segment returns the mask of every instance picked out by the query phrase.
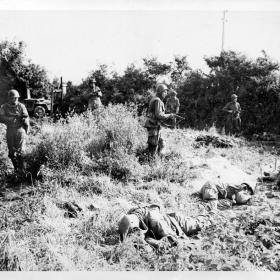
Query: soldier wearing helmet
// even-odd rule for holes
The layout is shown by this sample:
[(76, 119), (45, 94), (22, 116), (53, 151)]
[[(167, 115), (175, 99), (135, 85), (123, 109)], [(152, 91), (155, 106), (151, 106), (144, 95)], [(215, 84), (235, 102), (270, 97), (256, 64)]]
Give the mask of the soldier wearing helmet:
[[(170, 97), (167, 99), (166, 104), (166, 111), (167, 113), (171, 113), (178, 114), (179, 112), (180, 103), (178, 98), (177, 97), (177, 92), (174, 90), (170, 90)], [(174, 118), (171, 124), (172, 128), (175, 128), (176, 126), (176, 118)]]
[(12, 89), (8, 93), (8, 102), (4, 104), (0, 107), (0, 122), (6, 124), (7, 128), (7, 135), (6, 133), (7, 144), (9, 152), (9, 156), (13, 164), (15, 171), (20, 173), (24, 172), (24, 163), (23, 156), (25, 143), (26, 139), (26, 135), (29, 131), (29, 116), (26, 108), (24, 104), (20, 103), (18, 100), (20, 96), (17, 90)]
[(223, 109), (223, 111), (227, 113), (226, 122), (226, 133), (229, 134), (235, 134), (240, 132), (241, 126), (241, 120), (240, 116), (241, 110), (240, 104), (237, 101), (237, 96), (236, 94), (232, 94), (231, 97), (231, 102), (227, 103)]
[(100, 108), (102, 106), (101, 97), (102, 97), (102, 93), (99, 87), (97, 86), (96, 85), (96, 79), (93, 77), (89, 79), (89, 84), (88, 82), (89, 88), (87, 95), (89, 96), (88, 101), (88, 109), (92, 110)]
[(164, 146), (164, 142), (161, 136), (160, 130), (163, 122), (169, 119), (173, 119), (175, 114), (165, 114), (165, 107), (163, 101), (167, 94), (167, 86), (163, 84), (159, 84), (156, 89), (156, 96), (151, 99), (147, 113), (147, 119), (145, 123), (145, 127), (147, 128), (148, 132), (148, 151), (150, 156), (154, 157), (157, 153), (160, 154)]

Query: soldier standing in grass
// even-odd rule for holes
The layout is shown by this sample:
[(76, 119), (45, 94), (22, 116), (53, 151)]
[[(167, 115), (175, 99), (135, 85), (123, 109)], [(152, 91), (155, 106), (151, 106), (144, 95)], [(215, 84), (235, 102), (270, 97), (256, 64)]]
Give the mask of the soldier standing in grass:
[(102, 95), (102, 93), (99, 87), (95, 85), (96, 81), (95, 78), (91, 78), (89, 81), (89, 85), (90, 89), (88, 103), (88, 109), (92, 110), (100, 108), (102, 105), (101, 99)]
[(12, 162), (14, 167), (15, 172), (24, 173), (24, 163), (23, 156), (26, 138), (26, 134), (28, 134), (29, 130), (29, 116), (26, 108), (24, 104), (20, 103), (18, 100), (20, 96), (17, 90), (12, 89), (8, 93), (8, 102), (2, 105), (0, 109), (0, 122), (6, 124), (7, 128), (7, 132), (6, 136), (8, 149), (9, 152), (8, 155)]
[(241, 110), (240, 104), (237, 101), (237, 96), (238, 95), (234, 94), (232, 95), (231, 96), (231, 102), (227, 103), (223, 109), (226, 113), (228, 113), (226, 120), (226, 134), (232, 134), (239, 133), (241, 128), (241, 120), (240, 116)]
[[(174, 90), (170, 90), (170, 97), (167, 99), (166, 104), (166, 112), (169, 113), (178, 114), (179, 112), (180, 103), (178, 98), (177, 97), (177, 92)], [(171, 122), (171, 126), (172, 128), (176, 128), (176, 118), (173, 118)]]
[(147, 119), (145, 125), (148, 131), (148, 151), (150, 156), (154, 157), (157, 153), (160, 154), (164, 146), (164, 142), (161, 136), (160, 130), (163, 122), (169, 119), (173, 119), (175, 114), (165, 114), (165, 107), (163, 101), (167, 94), (167, 86), (163, 84), (159, 84), (156, 89), (156, 96), (151, 99), (147, 113)]

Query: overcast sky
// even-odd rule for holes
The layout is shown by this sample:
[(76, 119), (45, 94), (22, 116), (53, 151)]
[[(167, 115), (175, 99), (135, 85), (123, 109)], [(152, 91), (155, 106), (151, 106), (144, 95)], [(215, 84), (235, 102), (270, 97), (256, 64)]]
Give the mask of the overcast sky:
[[(40, 5), (36, 7), (34, 0), (27, 0), (25, 5), (15, 5), (15, 0), (6, 1), (0, 0), (0, 24), (1, 28), (0, 39), (17, 40), (23, 40), (27, 45), (26, 54), (34, 62), (42, 65), (48, 70), (50, 77), (59, 76), (77, 83), (99, 64), (103, 63), (112, 65), (114, 70), (121, 71), (131, 62), (139, 65), (143, 57), (158, 57), (160, 61), (165, 62), (171, 61), (174, 55), (186, 55), (192, 68), (200, 68), (207, 72), (206, 64), (203, 59), (204, 56), (218, 55), (221, 49), (222, 27), (222, 10), (227, 6), (204, 6), (202, 0), (200, 6), (184, 6), (179, 10), (183, 2), (178, 0), (176, 5), (167, 5), (171, 1), (165, 0), (160, 5), (157, 0), (149, 2), (154, 4), (153, 6), (145, 5), (132, 5), (133, 1), (125, 0), (120, 0), (118, 5), (107, 2), (107, 6), (97, 5), (93, 6), (86, 0), (72, 1), (57, 0), (56, 3), (52, 0), (47, 1), (39, 0)], [(251, 6), (235, 6), (234, 10), (230, 10), (226, 13), (225, 34), (225, 50), (230, 50), (240, 51), (253, 58), (261, 54), (261, 50), (265, 50), (271, 57), (280, 62), (280, 38), (279, 34), (280, 22), (280, 16), (279, 5), (274, 4), (268, 9), (275, 11), (259, 10), (264, 1), (251, 1)], [(122, 4), (129, 3), (128, 7)]]

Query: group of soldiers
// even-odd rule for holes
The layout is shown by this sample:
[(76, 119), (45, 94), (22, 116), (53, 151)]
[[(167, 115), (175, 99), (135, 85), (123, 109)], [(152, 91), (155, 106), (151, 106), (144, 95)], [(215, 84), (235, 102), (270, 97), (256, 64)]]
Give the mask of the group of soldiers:
[[(186, 239), (191, 235), (212, 224), (212, 211), (205, 215), (199, 215), (195, 217), (185, 216), (178, 213), (163, 213), (159, 205), (146, 205), (146, 206), (134, 208), (130, 210), (120, 219), (118, 230), (122, 241), (135, 229), (139, 231), (144, 242), (150, 246), (155, 248), (159, 248), (164, 240), (171, 246), (176, 245), (180, 239)], [(0, 109), (0, 122), (6, 124), (7, 128), (7, 132), (6, 136), (9, 153), (8, 155), (13, 164), (16, 174), (25, 174), (24, 149), (26, 138), (30, 127), (29, 116), (25, 105), (19, 102), (20, 95), (17, 90), (12, 89), (8, 93), (8, 102), (2, 105)], [(179, 111), (180, 103), (175, 90), (169, 90), (169, 96), (166, 100), (168, 89), (165, 84), (159, 84), (156, 88), (156, 95), (150, 100), (145, 125), (148, 132), (148, 152), (154, 158), (155, 154), (160, 154), (164, 146), (164, 142), (161, 133), (161, 128), (170, 120), (169, 126), (175, 129)], [(237, 185), (213, 182), (206, 182), (202, 187), (200, 192), (202, 200), (209, 200), (217, 204), (220, 199), (227, 199), (236, 204), (243, 204), (248, 202), (255, 191), (248, 184), (244, 183)], [(236, 95), (232, 95), (232, 100), (222, 109), (229, 114), (227, 121), (232, 129), (239, 130), (241, 123), (240, 116), (241, 108)], [(89, 79), (89, 88), (86, 93), (88, 102), (88, 109), (94, 110), (102, 106), (101, 98), (102, 94), (100, 89), (95, 84), (95, 79)]]
[[(22, 176), (26, 176), (26, 163), (24, 157), (26, 139), (30, 129), (30, 124), (29, 115), (25, 105), (19, 101), (20, 95), (18, 91), (14, 89), (10, 89), (8, 93), (8, 102), (4, 104), (0, 108), (0, 123), (3, 123), (7, 126), (6, 137), (8, 149), (8, 155), (12, 162), (14, 169), (16, 175)], [(101, 99), (102, 93), (99, 87), (94, 83), (96, 82), (94, 78), (90, 78), (88, 85), (89, 87), (86, 93), (86, 96), (88, 104), (88, 109), (92, 110), (100, 108), (102, 105)]]
[[(168, 93), (168, 87), (164, 84), (159, 84), (156, 89), (156, 95), (150, 101), (147, 113), (147, 119), (145, 125), (147, 129), (148, 133), (148, 152), (153, 158), (156, 154), (160, 155), (163, 149), (164, 145), (164, 141), (161, 135), (161, 128), (164, 126), (168, 126), (167, 122), (171, 123), (170, 127), (175, 128), (176, 126), (176, 120), (182, 118), (182, 117), (178, 115), (180, 106), (180, 103), (175, 90), (169, 90), (169, 97), (166, 101), (166, 104), (163, 103)], [(241, 109), (240, 105), (237, 101), (237, 95), (233, 94), (231, 97), (231, 101), (224, 106), (223, 111), (227, 113), (225, 129), (226, 129), (226, 134), (239, 134), (241, 127), (241, 119), (240, 117)]]
[[(183, 118), (178, 115), (180, 106), (179, 98), (178, 100), (176, 90), (170, 89), (164, 84), (158, 84), (156, 88), (156, 95), (150, 100), (147, 112), (147, 119), (145, 125), (144, 125), (148, 133), (148, 153), (152, 158), (157, 154), (161, 154), (164, 146), (164, 141), (161, 135), (161, 128), (164, 126), (175, 128), (179, 119)], [(9, 152), (9, 156), (13, 164), (15, 171), (24, 172), (24, 166), (25, 166), (23, 153), (26, 139), (29, 129), (29, 116), (25, 105), (19, 102), (19, 94), (17, 90), (13, 89), (8, 92), (8, 102), (2, 105), (0, 109), (0, 122), (6, 124), (7, 128), (7, 143)], [(229, 132), (236, 132), (240, 131), (241, 123), (240, 114), (241, 110), (240, 105), (237, 101), (237, 96), (233, 93), (232, 100), (222, 109), (228, 113), (227, 122), (227, 127)], [(94, 110), (100, 108), (102, 105), (101, 99), (102, 93), (100, 89), (96, 84), (95, 78), (90, 78), (88, 84), (88, 89), (83, 95), (85, 100), (87, 100), (87, 109)]]

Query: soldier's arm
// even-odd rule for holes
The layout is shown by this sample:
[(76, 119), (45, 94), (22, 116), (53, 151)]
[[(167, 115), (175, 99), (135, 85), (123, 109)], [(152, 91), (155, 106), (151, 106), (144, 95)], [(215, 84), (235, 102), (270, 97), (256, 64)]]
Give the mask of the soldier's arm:
[(230, 108), (230, 103), (227, 103), (222, 110), (229, 113), (232, 113), (232, 110)]
[(29, 115), (27, 110), (24, 104), (21, 104), (22, 114), (22, 124), (27, 134), (28, 134), (30, 130), (30, 126)]
[(163, 110), (162, 109), (160, 102), (157, 99), (155, 102), (155, 115), (158, 120), (168, 120), (166, 119), (172, 118), (173, 114), (165, 114)]
[(238, 104), (238, 112), (241, 113), (242, 109), (241, 111), (241, 107), (239, 103)]
[(0, 122), (6, 124), (6, 125), (10, 123), (13, 123), (15, 121), (15, 117), (10, 116), (6, 116), (6, 112), (5, 111), (4, 106), (3, 104), (0, 108)]
[(29, 115), (25, 105), (23, 104), (21, 104), (22, 114), (22, 118), (29, 118)]

